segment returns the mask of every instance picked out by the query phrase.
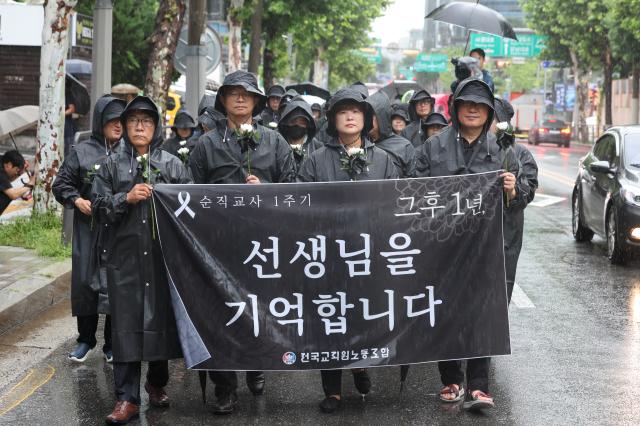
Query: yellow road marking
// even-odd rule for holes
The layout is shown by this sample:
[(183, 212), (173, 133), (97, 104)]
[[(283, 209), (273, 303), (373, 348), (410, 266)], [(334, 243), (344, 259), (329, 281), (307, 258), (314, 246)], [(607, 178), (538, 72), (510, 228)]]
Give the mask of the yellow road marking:
[(13, 409), (18, 406), (42, 386), (48, 382), (52, 378), (55, 373), (55, 368), (49, 365), (45, 368), (40, 370), (35, 369), (31, 369), (25, 377), (15, 385), (6, 393), (0, 397), (0, 416), (2, 416)]
[(557, 173), (544, 170), (540, 170), (539, 173), (541, 175), (550, 178), (559, 182), (567, 185), (573, 188), (575, 182), (574, 180), (562, 175), (558, 174)]

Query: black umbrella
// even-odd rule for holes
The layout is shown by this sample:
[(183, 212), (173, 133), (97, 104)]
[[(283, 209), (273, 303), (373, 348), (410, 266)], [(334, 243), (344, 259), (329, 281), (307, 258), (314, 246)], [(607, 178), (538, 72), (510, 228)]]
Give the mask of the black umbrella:
[(65, 63), (65, 68), (67, 73), (76, 74), (88, 74), (88, 75), (92, 74), (92, 62), (80, 59), (68, 59)]
[(325, 100), (329, 100), (331, 96), (329, 91), (314, 84), (310, 82), (306, 82), (297, 84), (286, 86), (286, 90), (292, 89), (296, 91), (302, 95), (311, 95), (319, 97)]
[[(475, 4), (470, 2), (453, 2), (440, 6), (429, 13), (425, 18), (464, 27), (469, 31), (476, 31), (495, 35), (516, 40), (518, 39), (512, 26), (502, 14), (490, 8), (479, 4), (479, 0)], [(469, 37), (467, 37), (467, 47), (469, 42)]]
[(207, 377), (207, 372), (205, 371), (199, 371), (198, 374), (199, 374), (199, 378), (202, 394), (203, 404), (206, 404), (206, 397)]
[(384, 92), (389, 98), (392, 101), (401, 99), (403, 95), (407, 92), (411, 90), (418, 91), (423, 89), (420, 85), (415, 82), (411, 81), (401, 81), (399, 82), (393, 82), (387, 85), (380, 89), (380, 91)]
[(73, 98), (77, 114), (84, 115), (89, 112), (91, 105), (91, 99), (87, 87), (72, 75), (67, 73), (65, 82), (68, 87), (71, 94)]

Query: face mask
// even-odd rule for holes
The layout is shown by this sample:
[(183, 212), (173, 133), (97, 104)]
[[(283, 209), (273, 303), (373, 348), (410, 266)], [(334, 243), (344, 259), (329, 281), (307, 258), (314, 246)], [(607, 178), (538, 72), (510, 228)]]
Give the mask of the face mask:
[(294, 125), (293, 126), (289, 125), (283, 125), (282, 127), (285, 138), (289, 140), (298, 140), (303, 138), (307, 133), (307, 128)]

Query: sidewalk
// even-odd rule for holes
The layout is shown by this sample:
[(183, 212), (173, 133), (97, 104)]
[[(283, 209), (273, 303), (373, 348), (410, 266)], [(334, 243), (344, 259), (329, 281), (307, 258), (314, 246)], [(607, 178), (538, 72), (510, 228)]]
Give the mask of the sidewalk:
[(0, 335), (8, 330), (33, 318), (44, 310), (61, 301), (69, 298), (71, 274), (71, 260), (67, 259), (62, 261), (40, 257), (32, 250), (15, 247), (0, 246)]

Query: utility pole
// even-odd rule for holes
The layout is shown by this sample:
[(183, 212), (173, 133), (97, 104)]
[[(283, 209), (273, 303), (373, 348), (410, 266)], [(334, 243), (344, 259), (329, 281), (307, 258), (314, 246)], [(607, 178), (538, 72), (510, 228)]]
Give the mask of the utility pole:
[(93, 113), (93, 108), (98, 98), (111, 92), (112, 48), (112, 16), (113, 4), (112, 0), (96, 0), (93, 17), (94, 25), (93, 33), (92, 54), (91, 96), (91, 111), (89, 116), (92, 117)]
[(202, 43), (202, 37), (205, 28), (206, 8), (205, 0), (189, 0), (188, 42), (186, 60), (187, 69), (186, 76), (186, 98), (187, 108), (189, 112), (194, 118), (197, 117), (199, 103), (205, 92), (206, 78), (206, 48)]

